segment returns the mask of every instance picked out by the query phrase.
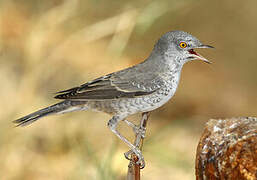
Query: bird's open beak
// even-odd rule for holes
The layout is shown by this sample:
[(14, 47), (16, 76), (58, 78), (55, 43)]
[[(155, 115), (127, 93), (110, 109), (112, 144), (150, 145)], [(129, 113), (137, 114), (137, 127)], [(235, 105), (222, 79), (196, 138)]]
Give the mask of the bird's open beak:
[[(194, 49), (190, 49), (188, 52), (192, 55), (192, 57), (199, 59), (205, 62), (210, 64), (211, 62), (207, 59), (205, 58), (201, 55), (194, 51)], [(197, 47), (195, 48), (215, 48), (213, 46), (207, 45), (201, 45)]]

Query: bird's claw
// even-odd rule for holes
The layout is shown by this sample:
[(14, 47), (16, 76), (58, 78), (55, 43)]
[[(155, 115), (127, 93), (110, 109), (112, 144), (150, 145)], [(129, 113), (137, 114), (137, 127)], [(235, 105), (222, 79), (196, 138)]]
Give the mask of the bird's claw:
[(124, 153), (125, 158), (131, 161), (133, 159), (133, 155), (136, 155), (137, 157), (137, 159), (136, 164), (140, 166), (140, 169), (143, 169), (145, 167), (145, 163), (144, 158), (141, 152), (138, 150), (132, 151), (134, 150), (129, 150), (129, 151)]
[(145, 162), (143, 156), (140, 160), (140, 157), (136, 163), (136, 164), (140, 166), (140, 169), (143, 169), (145, 166)]
[(132, 160), (132, 157), (131, 157), (133, 153), (133, 152), (134, 151), (130, 150), (126, 152), (125, 151), (124, 155), (127, 160)]

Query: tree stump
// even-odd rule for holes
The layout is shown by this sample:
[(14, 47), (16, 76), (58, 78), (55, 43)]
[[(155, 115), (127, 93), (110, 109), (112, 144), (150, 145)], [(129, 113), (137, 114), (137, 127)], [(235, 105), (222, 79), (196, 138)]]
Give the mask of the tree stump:
[(257, 178), (257, 118), (251, 117), (246, 118), (236, 118), (221, 120), (215, 120), (213, 119), (208, 122), (205, 128), (204, 132), (201, 137), (197, 148), (196, 163), (196, 179), (199, 180), (256, 180)]

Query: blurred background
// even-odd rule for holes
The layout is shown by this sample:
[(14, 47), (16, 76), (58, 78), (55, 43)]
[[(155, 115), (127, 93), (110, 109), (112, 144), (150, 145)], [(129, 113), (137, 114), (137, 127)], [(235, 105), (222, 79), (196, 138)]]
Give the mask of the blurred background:
[[(152, 113), (149, 122), (143, 151), (146, 161), (146, 168), (142, 170), (143, 179), (157, 179), (188, 180), (194, 179), (194, 161), (197, 144), (205, 123), (208, 119), (215, 118), (246, 116), (256, 116), (257, 110), (257, 56), (256, 52), (257, 42), (257, 0), (250, 0), (243, 2), (239, 0), (214, 1), (208, 0), (161, 0), (157, 1), (147, 0), (142, 1), (134, 0), (129, 1), (77, 0), (0, 0), (0, 7), (0, 113), (0, 179), (24, 180), (89, 179), (98, 180), (125, 179), (128, 162), (123, 156), (124, 152), (128, 151), (128, 147), (110, 132), (106, 124), (111, 117), (105, 114), (92, 112), (79, 112), (45, 118), (26, 128), (15, 128), (11, 121), (58, 101), (53, 98), (54, 92), (73, 87), (108, 73), (139, 63), (149, 55), (155, 43), (161, 35), (168, 31), (179, 30), (187, 31), (197, 37), (204, 43), (214, 46), (215, 50), (197, 50), (205, 57), (214, 63), (210, 65), (197, 61), (186, 64), (182, 73), (181, 82), (176, 94), (170, 102)], [(131, 141), (134, 137), (132, 131), (121, 122), (119, 128)], [(140, 115), (136, 115), (128, 119), (134, 122), (139, 122)]]

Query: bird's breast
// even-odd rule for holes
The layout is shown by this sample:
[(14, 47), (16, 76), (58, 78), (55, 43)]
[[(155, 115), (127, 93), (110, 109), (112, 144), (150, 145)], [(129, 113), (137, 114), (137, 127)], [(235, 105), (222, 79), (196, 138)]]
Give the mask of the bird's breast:
[(154, 93), (140, 98), (140, 101), (139, 99), (142, 109), (142, 111), (151, 111), (160, 107), (163, 105), (172, 98), (173, 94), (174, 95), (178, 85), (179, 80), (179, 76), (173, 76), (171, 77), (166, 79), (164, 85), (158, 90)]

